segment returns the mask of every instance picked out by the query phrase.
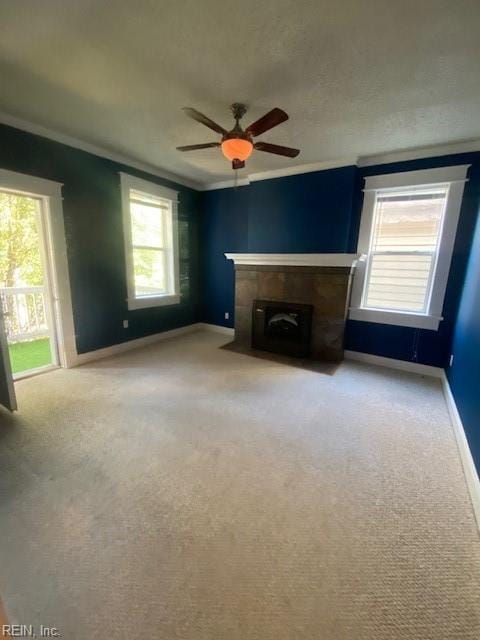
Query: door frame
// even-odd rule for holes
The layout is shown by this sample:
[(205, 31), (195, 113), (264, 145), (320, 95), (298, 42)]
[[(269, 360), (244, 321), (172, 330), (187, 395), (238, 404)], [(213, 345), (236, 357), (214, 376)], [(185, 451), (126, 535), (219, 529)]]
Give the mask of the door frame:
[(55, 324), (59, 366), (67, 368), (75, 366), (78, 356), (76, 346), (68, 263), (63, 212), (62, 183), (6, 170), (0, 168), (0, 189), (4, 191), (10, 191), (19, 195), (29, 196), (40, 200), (45, 253), (47, 258), (45, 268), (49, 271), (50, 283), (51, 304), (53, 311), (53, 320)]
[[(57, 313), (55, 307), (53, 287), (53, 262), (50, 255), (49, 246), (49, 238), (47, 232), (47, 215), (43, 198), (37, 199), (38, 206), (37, 213), (37, 229), (38, 229), (41, 258), (41, 263), (43, 268), (44, 286), (47, 294), (45, 302), (45, 310), (49, 333), (51, 356), (52, 360), (51, 364), (41, 368), (42, 371), (59, 366), (60, 362), (59, 359), (58, 334), (56, 317)], [(35, 372), (35, 368), (32, 372), (25, 371), (25, 376)]]

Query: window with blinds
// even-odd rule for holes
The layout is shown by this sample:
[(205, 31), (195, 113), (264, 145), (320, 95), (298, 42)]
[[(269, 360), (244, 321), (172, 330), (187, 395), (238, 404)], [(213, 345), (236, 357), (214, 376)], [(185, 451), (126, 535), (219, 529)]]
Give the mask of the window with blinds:
[(375, 199), (370, 249), (368, 259), (362, 304), (364, 308), (422, 313), (427, 313), (433, 284), (449, 185), (437, 187), (377, 191)]

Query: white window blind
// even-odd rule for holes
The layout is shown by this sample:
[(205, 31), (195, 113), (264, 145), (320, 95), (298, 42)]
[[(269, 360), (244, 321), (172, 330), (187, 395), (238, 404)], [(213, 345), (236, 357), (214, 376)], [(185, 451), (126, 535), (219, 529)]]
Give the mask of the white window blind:
[(421, 313), (427, 313), (434, 279), (443, 221), (448, 194), (449, 185), (434, 187), (377, 191), (375, 198), (371, 239), (362, 305), (366, 308)]

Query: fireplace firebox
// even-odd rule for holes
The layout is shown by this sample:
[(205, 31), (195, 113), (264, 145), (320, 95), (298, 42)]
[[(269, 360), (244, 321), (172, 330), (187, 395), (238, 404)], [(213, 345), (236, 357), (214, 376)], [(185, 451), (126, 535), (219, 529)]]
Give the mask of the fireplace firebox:
[(297, 357), (309, 357), (310, 352), (312, 316), (313, 305), (266, 300), (254, 300), (252, 310), (252, 348), (269, 351)]

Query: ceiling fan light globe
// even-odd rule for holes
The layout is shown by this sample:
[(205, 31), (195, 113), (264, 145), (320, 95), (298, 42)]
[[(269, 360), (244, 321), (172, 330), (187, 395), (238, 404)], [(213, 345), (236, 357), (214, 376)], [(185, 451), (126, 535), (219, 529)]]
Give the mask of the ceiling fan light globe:
[(243, 161), (249, 158), (253, 150), (253, 144), (249, 140), (238, 138), (231, 138), (223, 141), (221, 144), (222, 151), (224, 155), (228, 160), (232, 161), (236, 159)]

